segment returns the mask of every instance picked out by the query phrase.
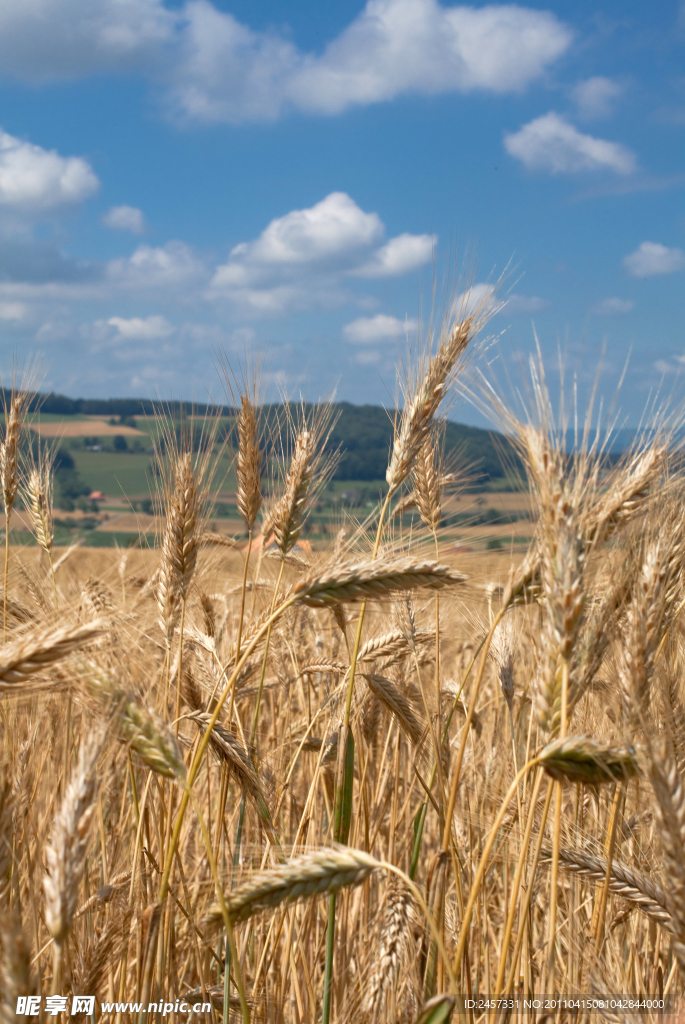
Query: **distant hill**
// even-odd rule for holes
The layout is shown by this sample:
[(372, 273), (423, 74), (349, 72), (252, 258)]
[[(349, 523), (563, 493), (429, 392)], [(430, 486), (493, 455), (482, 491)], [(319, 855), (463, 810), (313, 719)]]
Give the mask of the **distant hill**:
[[(340, 402), (334, 408), (339, 415), (330, 438), (331, 449), (341, 448), (342, 456), (335, 475), (335, 479), (372, 481), (384, 479), (393, 437), (392, 417), (382, 406), (366, 405), (358, 406), (348, 402)], [(447, 456), (458, 457), (459, 464), (467, 468), (480, 482), (504, 477), (507, 468), (519, 463), (510, 440), (499, 433), (448, 421), (446, 425), (445, 450)], [(150, 399), (72, 399), (60, 394), (36, 395), (32, 403), (33, 410), (67, 417), (74, 415), (90, 415), (121, 418), (154, 414), (157, 404)], [(174, 418), (188, 414), (202, 415), (211, 407), (185, 402), (174, 402), (163, 405)], [(265, 410), (268, 421), (274, 422), (279, 406), (270, 406)], [(222, 409), (223, 416), (230, 419), (234, 417), (234, 409), (227, 406)]]
[[(381, 407), (369, 405), (358, 406), (343, 401), (335, 407), (340, 410), (340, 416), (331, 436), (331, 446), (342, 448), (343, 454), (334, 478), (342, 480), (384, 480), (393, 438), (393, 423), (388, 411)], [(506, 474), (501, 455), (507, 451), (507, 462), (518, 461), (509, 440), (502, 435), (482, 429), (446, 421), (445, 452), (448, 459), (458, 457), (459, 464), (481, 479), (500, 478)]]

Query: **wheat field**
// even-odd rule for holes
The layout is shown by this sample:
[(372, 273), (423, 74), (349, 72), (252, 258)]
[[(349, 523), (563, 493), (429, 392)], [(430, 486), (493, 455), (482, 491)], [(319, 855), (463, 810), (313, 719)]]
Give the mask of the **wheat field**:
[[(678, 1000), (685, 967), (685, 706), (682, 691), (685, 542), (682, 474), (673, 419), (660, 415), (620, 459), (608, 459), (589, 430), (569, 454), (540, 366), (533, 367), (528, 414), (519, 417), (491, 392), (482, 392), (520, 451), (534, 508), (534, 539), (526, 554), (458, 554), (442, 541), (441, 520), (466, 474), (443, 464), (440, 426), (449, 396), (479, 359), (476, 347), (490, 311), (485, 304), (439, 326), (405, 379), (383, 501), (363, 522), (343, 517), (334, 545), (314, 553), (298, 544), (310, 509), (336, 464), (325, 446), (332, 419), (328, 405), (291, 421), (288, 449), (266, 460), (258, 375), (235, 377), (224, 362), (225, 382), (237, 411), (237, 504), (250, 540), (240, 545), (207, 529), (217, 451), (209, 418), (201, 445), (169, 424), (157, 454), (159, 546), (149, 550), (53, 549), (51, 449), (26, 446), (29, 386), (17, 385), (8, 404), (0, 460), (6, 530), (0, 663), (0, 1019), (4, 1024), (60, 1006), (65, 1019), (252, 1021), (272, 1024), (587, 1019), (562, 1007), (523, 1013), (523, 1000), (546, 995), (602, 998), (609, 1021), (657, 1017), (648, 1004), (629, 1011), (607, 996)], [(12, 515), (24, 508), (39, 545), (23, 549), (11, 544)], [(74, 1012), (76, 996), (95, 997), (91, 1010)]]

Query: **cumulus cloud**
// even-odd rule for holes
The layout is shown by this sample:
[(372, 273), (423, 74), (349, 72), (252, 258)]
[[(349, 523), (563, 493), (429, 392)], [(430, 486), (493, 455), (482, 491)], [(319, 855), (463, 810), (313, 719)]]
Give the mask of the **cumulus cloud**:
[(378, 278), (396, 276), (415, 269), (430, 259), (435, 241), (434, 235), (413, 235), (405, 233), (392, 239), (376, 251), (370, 261), (353, 272), (357, 276), (369, 278)]
[(452, 304), (451, 315), (457, 320), (476, 311), (489, 310), (494, 314), (504, 307), (505, 300), (498, 301), (495, 285), (487, 282), (476, 282), (457, 296)]
[(493, 4), (480, 7), (441, 4), (436, 0), (368, 0), (363, 10), (320, 54), (306, 53), (277, 31), (256, 32), (207, 0), (191, 0), (170, 10), (161, 0), (5, 0), (0, 7), (0, 64), (4, 74), (34, 82), (106, 72), (142, 72), (166, 87), (169, 105), (185, 117), (206, 121), (233, 122), (277, 117), (291, 108), (322, 114), (336, 114), (352, 106), (388, 101), (401, 94), (483, 90), (500, 93), (523, 90), (569, 48), (573, 32), (552, 13), (512, 4)]
[(145, 230), (145, 221), (143, 213), (140, 209), (128, 205), (112, 206), (102, 218), (104, 225), (115, 230), (123, 230), (128, 231), (134, 234), (142, 234)]
[(569, 47), (572, 32), (550, 13), (511, 5), (491, 5), (479, 8), (464, 6), (444, 6), (433, 0), (370, 0), (361, 14), (318, 58), (307, 57), (289, 84), (288, 93), (298, 107), (325, 113), (337, 113), (352, 105), (386, 101), (402, 93), (435, 94), (450, 91), (488, 90), (499, 93), (522, 90)]
[(110, 326), (114, 327), (122, 338), (129, 340), (150, 340), (168, 337), (175, 330), (170, 323), (162, 315), (151, 315), (145, 318), (135, 318), (110, 317), (107, 322)]
[(685, 252), (676, 247), (671, 248), (659, 243), (644, 241), (637, 250), (624, 258), (623, 263), (628, 272), (633, 276), (644, 277), (667, 274), (685, 269)]
[(227, 262), (216, 268), (208, 293), (212, 297), (224, 297), (260, 313), (277, 313), (289, 308), (301, 308), (339, 303), (345, 295), (341, 288), (346, 277), (368, 278), (398, 276), (418, 267), (429, 257), (433, 241), (432, 236), (403, 234), (383, 244), (384, 226), (378, 214), (364, 212), (346, 193), (333, 192), (310, 208), (292, 211), (270, 222), (257, 239), (237, 245), (232, 251)]
[(616, 297), (608, 297), (590, 306), (590, 313), (599, 316), (606, 316), (625, 315), (632, 311), (635, 305), (634, 300), (627, 300)]
[(403, 321), (386, 314), (378, 314), (372, 317), (360, 317), (344, 326), (342, 333), (347, 341), (356, 345), (374, 344), (380, 341), (388, 341), (397, 339), (405, 335), (409, 332), (416, 331), (418, 321), (408, 319)]
[(551, 112), (524, 125), (518, 132), (504, 135), (505, 148), (509, 154), (519, 160), (529, 169), (559, 173), (569, 173), (596, 170), (610, 170), (620, 174), (629, 174), (636, 168), (636, 159), (631, 150), (621, 144), (597, 138), (580, 132), (571, 124), (555, 112)]
[(309, 263), (315, 261), (337, 259), (353, 253), (372, 244), (382, 236), (383, 228), (378, 214), (365, 214), (346, 193), (334, 192), (309, 209), (293, 211), (272, 221), (255, 242), (240, 244), (230, 254), (240, 260), (243, 265), (289, 265)]
[(53, 150), (46, 150), (37, 145), (16, 138), (0, 129), (0, 206), (21, 212), (40, 213), (62, 205), (80, 202), (92, 195), (99, 188), (99, 182), (90, 165), (80, 157), (63, 157)]
[(588, 119), (608, 116), (612, 111), (614, 102), (621, 94), (623, 89), (618, 83), (608, 78), (600, 76), (594, 76), (578, 83), (573, 89), (571, 95), (576, 104), (580, 116)]
[(106, 279), (113, 284), (142, 290), (154, 288), (168, 288), (197, 282), (204, 276), (204, 266), (189, 245), (179, 241), (172, 241), (161, 247), (153, 247), (146, 245), (140, 245), (131, 256), (110, 261), (106, 268)]

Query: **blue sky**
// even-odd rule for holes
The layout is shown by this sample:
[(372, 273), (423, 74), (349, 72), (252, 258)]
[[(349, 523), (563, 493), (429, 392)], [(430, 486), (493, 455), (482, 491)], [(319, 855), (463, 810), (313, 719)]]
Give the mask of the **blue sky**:
[[(376, 0), (330, 3), (209, 0), (3, 0), (0, 10), (0, 367), (6, 376), (14, 358), (42, 352), (46, 385), (71, 395), (195, 397), (219, 393), (214, 356), (219, 345), (236, 361), (249, 348), (266, 352), (271, 390), (315, 398), (336, 387), (339, 398), (383, 403), (394, 395), (396, 352), (420, 334), (436, 282), (439, 301), (447, 297), (456, 254), (477, 253), (475, 283), (480, 290), (509, 266), (508, 304), (491, 323), (504, 375), (533, 344), (534, 330), (550, 363), (561, 347), (568, 367), (588, 386), (604, 349), (604, 390), (610, 394), (631, 352), (620, 402), (626, 422), (635, 423), (652, 388), (671, 385), (685, 365), (685, 164), (685, 8), (674, 1), (450, 5), (432, 0)], [(459, 417), (479, 423), (478, 413), (462, 410)]]

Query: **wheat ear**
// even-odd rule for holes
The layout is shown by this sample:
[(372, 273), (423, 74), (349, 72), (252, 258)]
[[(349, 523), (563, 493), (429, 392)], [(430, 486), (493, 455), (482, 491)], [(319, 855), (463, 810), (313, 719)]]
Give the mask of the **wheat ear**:
[(455, 323), (442, 339), (434, 355), (430, 358), (422, 378), (413, 392), (407, 399), (396, 430), (392, 451), (386, 475), (390, 495), (394, 494), (408, 476), (429, 434), (434, 417), (441, 403), (446, 396), (457, 372), (460, 368), (467, 349), (475, 334), (481, 329), (488, 317), (487, 303), (483, 303), (478, 310)]
[(45, 847), (46, 872), (43, 883), (45, 898), (45, 921), (54, 942), (53, 953), (53, 993), (60, 993), (62, 978), (62, 949), (70, 930), (77, 909), (78, 891), (85, 864), (91, 822), (95, 811), (95, 804), (99, 783), (95, 768), (103, 742), (104, 730), (102, 729), (81, 747), (78, 765), (67, 788), (62, 804), (53, 822), (50, 843)]
[(418, 720), (410, 704), (401, 692), (385, 677), (375, 674), (364, 674), (364, 678), (371, 692), (393, 716), (401, 727), (409, 736), (415, 747), (419, 744), (425, 733), (425, 728)]
[(105, 624), (97, 620), (86, 625), (74, 627), (70, 626), (33, 632), (4, 647), (0, 659), (0, 689), (13, 688), (77, 650), (105, 631)]
[(258, 432), (258, 422), (255, 407), (247, 394), (241, 394), (241, 408), (237, 418), (238, 434), (237, 478), (238, 484), (236, 504), (239, 514), (251, 532), (262, 504), (261, 487), (261, 453)]
[(657, 803), (668, 885), (666, 892), (666, 904), (674, 925), (673, 929), (675, 936), (674, 947), (681, 969), (685, 968), (685, 856), (683, 851), (685, 844), (685, 786), (677, 768), (676, 761), (662, 740), (656, 749), (648, 742), (649, 769), (650, 779)]
[(17, 1001), (19, 997), (34, 993), (31, 968), (31, 952), (22, 929), (19, 917), (12, 914), (0, 919), (0, 1024), (15, 1024)]
[[(272, 845), (278, 847), (278, 841), (275, 834), (272, 818), (256, 772), (246, 751), (229, 731), (218, 723), (213, 726), (210, 741), (210, 746), (217, 757), (235, 779), (242, 792), (251, 799), (258, 813), (263, 826)], [(197, 711), (187, 717), (193, 720), (201, 731), (205, 730), (212, 716), (205, 712)]]
[[(227, 896), (226, 903), (232, 921), (245, 920), (263, 910), (271, 909), (284, 902), (289, 903), (360, 884), (380, 865), (376, 860), (360, 850), (350, 848), (330, 849), (324, 848), (306, 856), (293, 859), (272, 870), (257, 873)], [(218, 923), (222, 921), (221, 909), (213, 906), (207, 914), (208, 922)]]
[(406, 888), (398, 883), (395, 878), (389, 882), (386, 895), (383, 919), (381, 926), (379, 949), (368, 984), (368, 989), (364, 1004), (364, 1010), (369, 1016), (370, 1021), (376, 1021), (383, 1010), (386, 993), (395, 987), (400, 966), (408, 959), (409, 947), (409, 930), (411, 905), (411, 897)]
[(186, 598), (197, 560), (198, 544), (197, 528), (198, 496), (197, 480), (193, 471), (191, 453), (187, 452), (177, 457), (174, 475), (174, 486), (167, 503), (165, 532), (163, 542), (157, 596), (157, 601), (160, 613), (160, 624), (169, 644), (181, 612), (181, 607)]
[(304, 522), (307, 498), (311, 481), (315, 442), (315, 436), (311, 430), (303, 429), (297, 435), (291, 463), (286, 479), (284, 493), (272, 512), (271, 522), (274, 541), (284, 557), (291, 551), (297, 541)]
[(8, 411), (5, 407), (5, 429), (4, 438), (0, 446), (0, 482), (2, 486), (5, 520), (5, 555), (3, 585), (3, 638), (6, 638), (7, 620), (7, 594), (9, 559), (9, 537), (11, 516), (18, 488), (18, 450), (20, 436), (30, 397), (27, 391), (21, 390), (12, 395)]
[(422, 588), (437, 590), (466, 582), (467, 576), (432, 561), (419, 561), (406, 558), (394, 561), (383, 559), (358, 563), (333, 566), (329, 571), (305, 578), (295, 585), (293, 592), (296, 601), (312, 607), (316, 607), (382, 598), (394, 593)]
[[(641, 911), (670, 932), (673, 928), (673, 922), (667, 908), (667, 899), (665, 891), (644, 874), (633, 870), (612, 859), (610, 874), (610, 891), (636, 906)], [(566, 870), (595, 882), (605, 882), (607, 863), (605, 859), (591, 855), (583, 851), (561, 848), (559, 852), (560, 865)], [(543, 846), (542, 858), (551, 858), (552, 850)]]

